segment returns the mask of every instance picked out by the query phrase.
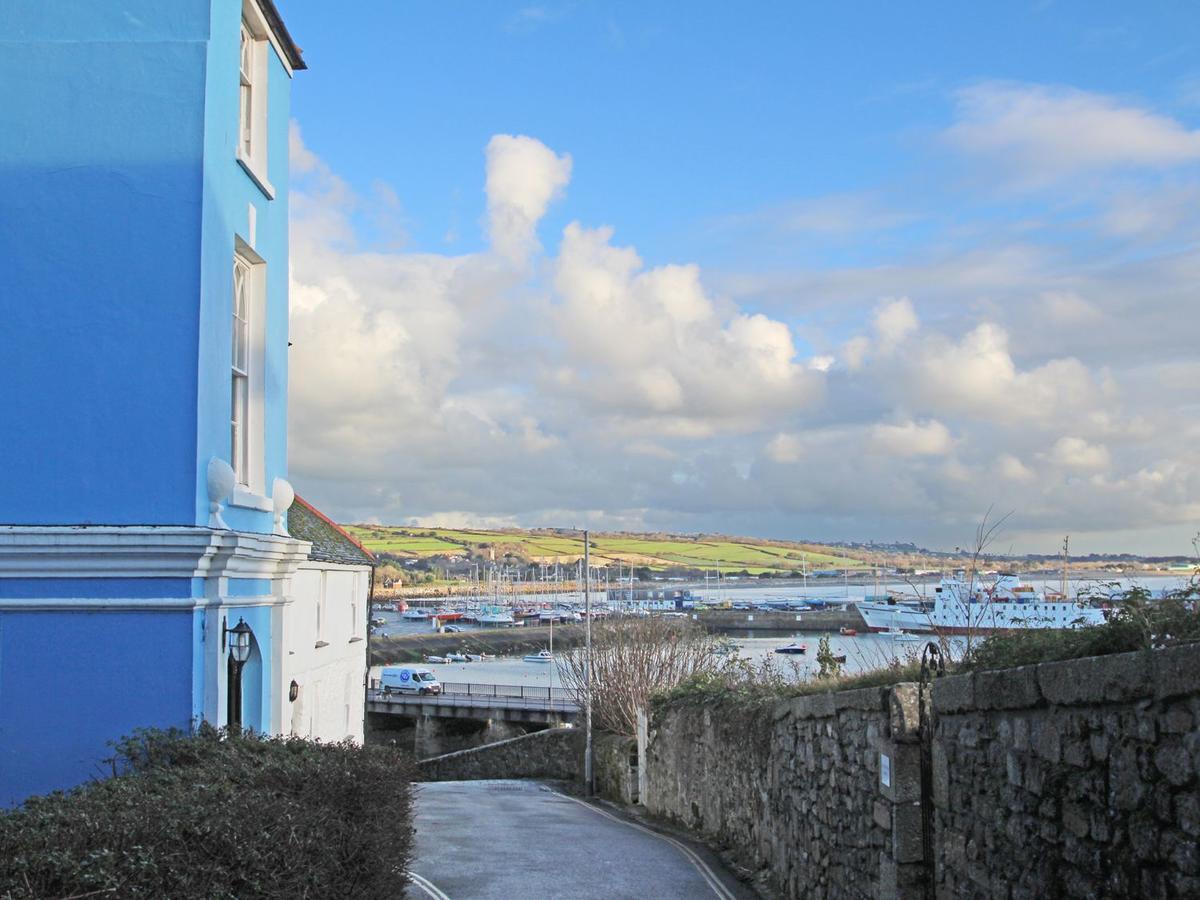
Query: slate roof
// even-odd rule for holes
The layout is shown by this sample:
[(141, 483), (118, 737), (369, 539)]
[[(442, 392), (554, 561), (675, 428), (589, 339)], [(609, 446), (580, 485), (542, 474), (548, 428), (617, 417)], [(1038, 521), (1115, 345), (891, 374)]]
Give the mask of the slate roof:
[(343, 529), (298, 495), (287, 513), (287, 526), (289, 534), (296, 539), (310, 542), (312, 546), (309, 556), (312, 560), (341, 564), (374, 566), (377, 560), (367, 549)]

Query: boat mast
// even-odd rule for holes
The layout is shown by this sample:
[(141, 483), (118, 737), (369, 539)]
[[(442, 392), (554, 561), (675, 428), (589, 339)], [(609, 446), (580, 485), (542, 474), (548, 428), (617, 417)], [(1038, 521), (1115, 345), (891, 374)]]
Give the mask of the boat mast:
[(1061, 592), (1064, 599), (1067, 597), (1068, 588), (1069, 554), (1069, 535), (1065, 535), (1063, 542), (1063, 558), (1062, 581), (1062, 587)]

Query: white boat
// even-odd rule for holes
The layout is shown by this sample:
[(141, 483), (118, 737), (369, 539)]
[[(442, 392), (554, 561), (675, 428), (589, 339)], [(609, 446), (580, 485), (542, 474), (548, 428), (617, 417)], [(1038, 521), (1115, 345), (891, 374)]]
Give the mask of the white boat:
[(914, 642), (924, 640), (917, 635), (908, 633), (902, 629), (893, 626), (885, 630), (882, 634), (896, 641), (905, 642)]
[(471, 661), (469, 656), (462, 653), (452, 652), (446, 654), (444, 658), (446, 662), (467, 662)]
[(443, 664), (448, 662), (447, 658), (440, 656), (428, 655), (424, 657), (426, 663), (435, 664)]
[(514, 624), (514, 619), (511, 610), (504, 607), (496, 606), (486, 606), (481, 608), (476, 617), (476, 621), (482, 625), (493, 625), (510, 626)]
[(807, 645), (793, 641), (793, 642), (783, 646), (774, 649), (775, 653), (781, 654), (802, 655), (807, 653)]
[(482, 653), (469, 653), (465, 655), (471, 661), (482, 661), (494, 658), (494, 654)]
[(972, 588), (960, 577), (943, 579), (934, 592), (933, 600), (862, 601), (856, 605), (868, 628), (875, 632), (887, 632), (893, 629), (904, 632), (953, 634), (1002, 632), (1029, 629), (1066, 629), (1101, 624), (1105, 621), (1105, 611), (1056, 595), (1041, 594), (1011, 573), (1001, 573), (994, 584), (985, 585), (976, 579)]
[(524, 662), (543, 663), (551, 663), (554, 659), (549, 650), (543, 649), (534, 654), (527, 655), (523, 657)]
[(409, 608), (401, 614), (401, 618), (407, 620), (423, 620), (430, 617), (430, 611), (423, 609)]

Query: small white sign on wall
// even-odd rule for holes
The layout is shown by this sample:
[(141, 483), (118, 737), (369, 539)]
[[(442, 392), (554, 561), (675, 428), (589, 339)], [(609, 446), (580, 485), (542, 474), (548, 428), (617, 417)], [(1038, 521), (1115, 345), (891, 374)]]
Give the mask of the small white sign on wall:
[(890, 756), (881, 753), (880, 758), (880, 780), (882, 785), (889, 788), (891, 783), (890, 762)]

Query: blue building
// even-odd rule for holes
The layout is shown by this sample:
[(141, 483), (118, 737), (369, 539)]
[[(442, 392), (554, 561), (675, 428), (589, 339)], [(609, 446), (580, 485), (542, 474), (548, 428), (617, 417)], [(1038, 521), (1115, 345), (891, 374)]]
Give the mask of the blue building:
[[(0, 398), (0, 806), (99, 775), (109, 741), (142, 726), (187, 726), (201, 718), (223, 725), (240, 709), (242, 725), (278, 733), (289, 718), (282, 626), (290, 579), (309, 547), (287, 535), (286, 397), (288, 370), (288, 130), (290, 79), (306, 65), (270, 0), (8, 0), (0, 19)], [(250, 630), (250, 650), (237, 687), (227, 633), (243, 621)]]

